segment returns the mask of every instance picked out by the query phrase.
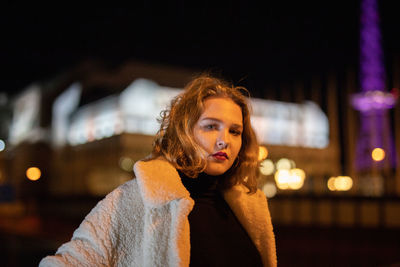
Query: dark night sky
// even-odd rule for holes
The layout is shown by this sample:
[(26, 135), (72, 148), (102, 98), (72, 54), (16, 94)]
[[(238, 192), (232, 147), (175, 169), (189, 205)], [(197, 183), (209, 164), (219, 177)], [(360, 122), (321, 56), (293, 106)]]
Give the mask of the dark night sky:
[[(45, 79), (73, 66), (84, 59), (101, 59), (114, 65), (130, 59), (200, 69), (218, 69), (234, 80), (245, 79), (260, 82), (276, 79), (286, 80), (332, 69), (339, 69), (358, 64), (359, 1), (264, 1), (265, 7), (261, 4), (252, 4), (247, 1), (237, 1), (221, 4), (210, 1), (193, 2), (180, 0), (176, 2), (166, 1), (162, 4), (154, 4), (150, 1), (141, 1), (129, 7), (91, 6), (75, 6), (57, 3), (44, 7), (35, 5), (9, 4), (2, 8), (0, 20), (2, 36), (0, 57), (3, 66), (1, 91), (6, 91), (12, 94), (17, 92), (32, 81)], [(399, 50), (399, 21), (396, 17), (393, 1), (381, 1), (380, 7), (384, 40), (385, 54), (389, 62), (394, 52)]]

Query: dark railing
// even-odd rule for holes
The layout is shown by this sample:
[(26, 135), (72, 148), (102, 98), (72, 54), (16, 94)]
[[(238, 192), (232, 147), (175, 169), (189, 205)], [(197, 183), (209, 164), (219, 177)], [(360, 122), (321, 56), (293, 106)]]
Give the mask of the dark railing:
[(315, 196), (293, 195), (279, 195), (269, 200), (269, 205), (274, 223), (281, 225), (290, 226), (340, 227), (388, 228), (392, 229), (400, 228), (400, 197), (381, 197), (377, 198), (365, 197), (337, 196)]

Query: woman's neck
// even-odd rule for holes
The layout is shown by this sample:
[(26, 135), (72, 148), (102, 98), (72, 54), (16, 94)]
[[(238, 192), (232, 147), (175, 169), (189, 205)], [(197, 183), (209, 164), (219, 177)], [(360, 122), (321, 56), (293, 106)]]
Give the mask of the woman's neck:
[(195, 195), (199, 195), (207, 193), (216, 193), (219, 191), (218, 188), (218, 183), (222, 178), (223, 180), (223, 175), (219, 176), (215, 176), (209, 175), (205, 173), (204, 172), (199, 174), (197, 178), (191, 178), (187, 176), (183, 173), (183, 172), (179, 171), (178, 172), (181, 178), (182, 182), (185, 187), (190, 193), (193, 197)]

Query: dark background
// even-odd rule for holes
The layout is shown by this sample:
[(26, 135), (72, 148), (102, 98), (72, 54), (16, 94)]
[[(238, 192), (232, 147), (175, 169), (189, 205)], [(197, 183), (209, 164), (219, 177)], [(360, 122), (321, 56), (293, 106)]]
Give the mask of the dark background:
[[(289, 80), (333, 70), (338, 70), (351, 66), (358, 69), (359, 38), (359, 17), (360, 1), (350, 0), (338, 1), (263, 1), (259, 3), (247, 1), (220, 2), (216, 1), (166, 1), (159, 3), (152, 1), (139, 1), (127, 6), (118, 7), (98, 4), (76, 4), (60, 2), (49, 5), (27, 4), (4, 4), (0, 11), (2, 79), (0, 90), (14, 94), (33, 81), (46, 79), (75, 65), (84, 59), (100, 59), (111, 65), (117, 65), (128, 60), (134, 60), (186, 67), (198, 70), (216, 70), (236, 82), (240, 81), (250, 88), (263, 88), (267, 82), (278, 80)], [(391, 68), (393, 55), (398, 52), (399, 42), (398, 28), (400, 25), (394, 1), (379, 1), (386, 64)]]
[[(263, 90), (279, 83), (310, 78), (314, 75), (326, 75), (328, 71), (343, 72), (349, 68), (357, 71), (359, 62), (360, 0), (296, 1), (263, 1), (259, 3), (247, 1), (180, 1), (158, 2), (150, 1), (131, 2), (129, 6), (114, 6), (95, 4), (77, 4), (60, 1), (45, 5), (36, 3), (3, 3), (0, 7), (0, 49), (1, 75), (0, 92), (7, 92), (11, 97), (22, 90), (32, 82), (50, 79), (87, 59), (101, 60), (111, 67), (132, 60), (182, 67), (196, 70), (211, 70), (223, 73), (228, 78), (245, 86), (257, 97), (264, 97)], [(314, 226), (300, 227), (278, 225), (275, 229), (277, 236), (278, 257), (281, 266), (322, 266), (321, 262), (331, 266), (353, 265), (376, 266), (380, 263), (398, 262), (399, 229), (390, 230), (380, 227), (369, 229), (354, 227), (346, 228), (335, 225), (331, 228)], [(83, 216), (97, 203), (98, 199), (73, 199), (69, 198), (45, 200), (42, 208), (50, 219), (42, 222), (33, 217), (23, 218), (16, 228), (27, 236), (12, 232), (0, 235), (0, 255), (3, 260), (16, 261), (9, 266), (25, 266), (38, 261), (45, 255), (54, 253), (54, 249), (67, 240), (82, 220)], [(400, 23), (396, 1), (379, 0), (382, 36), (387, 74), (390, 78), (393, 64), (400, 51)], [(349, 199), (335, 196), (305, 198), (316, 205), (322, 200), (338, 203)], [(70, 221), (58, 221), (54, 217), (64, 217), (76, 207), (81, 208)], [(349, 97), (338, 80), (338, 97), (343, 100)], [(37, 224), (44, 231), (30, 237), (31, 226)], [(382, 210), (393, 198), (377, 199)], [(301, 195), (285, 197), (297, 203), (302, 200)], [(343, 113), (339, 118), (339, 125), (344, 128), (346, 119)], [(368, 199), (351, 198), (358, 205)], [(348, 155), (342, 155), (342, 165)], [(51, 241), (56, 233), (58, 240)]]

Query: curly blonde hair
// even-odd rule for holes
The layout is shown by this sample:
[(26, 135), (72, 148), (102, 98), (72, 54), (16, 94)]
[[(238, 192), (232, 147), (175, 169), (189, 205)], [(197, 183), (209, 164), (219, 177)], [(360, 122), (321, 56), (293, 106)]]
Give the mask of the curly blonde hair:
[(193, 132), (194, 126), (200, 117), (203, 111), (203, 102), (206, 98), (214, 96), (226, 97), (231, 99), (241, 108), (243, 120), (242, 145), (237, 158), (232, 166), (227, 172), (226, 179), (219, 182), (220, 189), (227, 189), (237, 184), (243, 184), (249, 189), (249, 193), (254, 193), (257, 189), (257, 178), (259, 174), (258, 165), (258, 144), (255, 133), (251, 126), (248, 102), (249, 92), (243, 87), (236, 87), (224, 80), (213, 77), (207, 74), (202, 74), (190, 82), (185, 86), (184, 91), (172, 100), (169, 107), (161, 112), (159, 121), (161, 125), (159, 130), (155, 137), (152, 153), (148, 160), (162, 156), (168, 161), (178, 170), (190, 177), (197, 177), (198, 174), (204, 171), (207, 163), (202, 155), (202, 149), (195, 141)]

